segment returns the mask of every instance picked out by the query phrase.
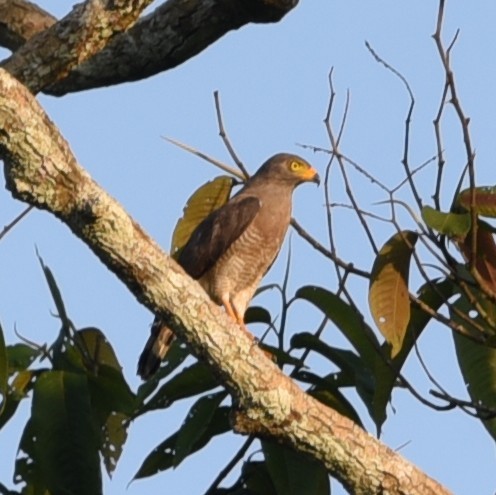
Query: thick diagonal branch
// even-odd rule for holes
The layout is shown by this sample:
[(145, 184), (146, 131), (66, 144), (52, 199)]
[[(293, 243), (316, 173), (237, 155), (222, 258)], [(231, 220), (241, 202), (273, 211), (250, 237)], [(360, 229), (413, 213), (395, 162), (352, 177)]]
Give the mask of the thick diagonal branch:
[(29, 92), (6, 72), (0, 69), (0, 157), (4, 160), (7, 186), (14, 196), (53, 213), (90, 247), (103, 263), (123, 281), (139, 300), (153, 311), (163, 315), (181, 338), (187, 340), (196, 355), (208, 361), (232, 395), (238, 410), (235, 427), (241, 432), (249, 432), (281, 442), (318, 460), (354, 494), (381, 493), (411, 495), (441, 495), (449, 492), (407, 461), (364, 431), (354, 423), (307, 395), (268, 359), (249, 336), (238, 327), (215, 305), (211, 302), (198, 284), (184, 274), (180, 267), (161, 250), (126, 213), (120, 205), (96, 184), (77, 163), (64, 139)]
[(86, 2), (76, 5), (70, 14), (48, 28), (33, 36), (9, 58), (3, 62), (2, 66), (29, 88), (35, 94), (47, 85), (64, 78), (72, 69), (103, 49), (112, 37), (118, 33), (123, 32), (137, 20), (142, 10), (153, 0), (86, 0)]
[[(177, 66), (199, 53), (227, 33), (251, 22), (258, 23), (277, 22), (298, 4), (298, 0), (191, 0), (187, 2), (183, 0), (168, 0), (148, 15), (142, 18), (127, 31), (123, 29), (114, 36), (100, 53), (94, 49), (91, 58), (85, 54), (76, 65), (72, 65), (70, 71), (61, 72), (55, 83), (45, 88), (42, 82), (37, 82), (35, 88), (44, 87), (43, 92), (59, 96), (67, 93), (142, 79), (156, 74)], [(24, 17), (25, 26), (17, 13), (21, 8), (28, 9), (30, 4), (24, 0), (16, 0), (16, 4), (20, 4), (16, 12), (10, 13), (5, 5), (5, 14), (10, 14), (5, 19), (4, 32), (8, 34), (13, 32), (17, 34), (14, 47), (20, 46), (22, 34), (33, 36), (35, 32), (30, 18)], [(60, 29), (54, 26), (49, 37), (53, 56), (59, 57), (61, 53), (65, 56), (67, 42), (60, 34)], [(80, 28), (82, 32), (88, 28), (74, 24), (75, 17), (71, 16), (70, 32), (72, 39)], [(20, 64), (9, 61), (5, 67), (16, 76), (20, 71)], [(43, 24), (40, 18), (37, 24), (40, 30), (46, 29), (53, 22), (53, 18), (47, 16)], [(26, 81), (34, 76), (22, 73), (21, 80)], [(12, 47), (13, 41), (6, 39), (3, 44)], [(2, 25), (0, 21), (0, 44), (2, 44)], [(79, 52), (85, 52), (86, 46), (80, 45)], [(0, 0), (0, 14), (2, 11), (2, 0)], [(36, 13), (31, 11), (31, 15), (35, 17)], [(63, 32), (68, 32), (66, 25)], [(38, 56), (36, 60), (44, 60)], [(8, 18), (12, 20), (9, 26)], [(26, 37), (24, 43), (30, 38)]]
[(24, 44), (27, 40), (36, 34), (43, 31), (56, 22), (55, 18), (36, 5), (26, 0), (0, 0), (0, 46), (7, 48), (14, 51)]

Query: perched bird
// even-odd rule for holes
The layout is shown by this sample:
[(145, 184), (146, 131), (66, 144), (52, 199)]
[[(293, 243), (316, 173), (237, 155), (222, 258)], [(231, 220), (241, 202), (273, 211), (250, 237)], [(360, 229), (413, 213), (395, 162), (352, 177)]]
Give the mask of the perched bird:
[[(189, 275), (198, 281), (213, 301), (224, 307), (229, 316), (242, 326), (245, 312), (262, 278), (274, 261), (281, 247), (291, 219), (292, 195), (294, 188), (304, 182), (320, 182), (317, 172), (310, 164), (300, 157), (292, 154), (277, 154), (266, 161), (252, 177), (248, 179), (243, 188), (224, 205), (213, 212), (197, 226), (180, 254), (178, 262)], [(173, 341), (174, 333), (156, 316), (151, 329), (151, 334), (139, 359), (138, 374), (144, 379), (154, 375)]]

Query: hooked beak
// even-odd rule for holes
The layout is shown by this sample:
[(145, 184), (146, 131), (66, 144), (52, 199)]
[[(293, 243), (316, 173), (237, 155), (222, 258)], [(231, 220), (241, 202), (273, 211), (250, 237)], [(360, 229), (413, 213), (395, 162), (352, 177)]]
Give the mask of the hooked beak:
[(317, 171), (317, 170), (312, 167), (307, 171), (306, 175), (305, 180), (316, 183), (318, 185), (320, 185), (320, 177)]

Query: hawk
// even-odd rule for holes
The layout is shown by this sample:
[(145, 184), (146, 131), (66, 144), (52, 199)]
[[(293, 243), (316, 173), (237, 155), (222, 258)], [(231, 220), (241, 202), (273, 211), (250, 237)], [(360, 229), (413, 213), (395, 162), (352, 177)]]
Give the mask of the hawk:
[[(180, 254), (178, 261), (187, 274), (198, 281), (213, 301), (224, 307), (228, 315), (240, 325), (244, 325), (244, 314), (262, 278), (271, 266), (280, 250), (291, 219), (292, 193), (299, 184), (306, 182), (320, 183), (318, 172), (306, 161), (297, 155), (281, 153), (269, 158), (246, 183), (243, 188), (224, 205), (213, 212), (197, 226)], [(160, 318), (156, 317), (152, 325), (151, 334), (139, 359), (138, 374), (146, 380), (157, 371), (174, 338), (172, 330), (166, 326)]]

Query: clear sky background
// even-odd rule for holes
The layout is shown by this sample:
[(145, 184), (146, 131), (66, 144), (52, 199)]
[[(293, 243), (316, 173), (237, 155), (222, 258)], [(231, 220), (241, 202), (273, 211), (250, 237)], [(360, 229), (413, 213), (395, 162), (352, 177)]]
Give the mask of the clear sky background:
[[(79, 161), (165, 249), (169, 248), (171, 232), (192, 190), (219, 173), (215, 168), (161, 140), (160, 135), (176, 138), (231, 164), (218, 134), (212, 91), (220, 90), (226, 127), (237, 152), (251, 172), (276, 151), (298, 152), (324, 173), (328, 157), (300, 148), (297, 143), (330, 147), (323, 122), (329, 98), (328, 73), (333, 66), (337, 110), (342, 110), (348, 88), (352, 98), (341, 150), (390, 187), (403, 179), (402, 164), (404, 121), (409, 101), (402, 83), (370, 57), (365, 41), (407, 78), (415, 95), (410, 162), (415, 167), (436, 153), (433, 125), (445, 79), (433, 39), (438, 2), (411, 0), (300, 0), (300, 5), (276, 25), (249, 25), (228, 35), (180, 67), (143, 81), (56, 98), (40, 96), (40, 101), (68, 141)], [(62, 223), (46, 212), (34, 211), (0, 243), (0, 318), (9, 344), (17, 341), (13, 330), (38, 343), (52, 342), (60, 326), (51, 314), (55, 309), (35, 254), (37, 248), (59, 283), (70, 316), (78, 327), (95, 326), (105, 331), (134, 390), (140, 383), (135, 374), (137, 358), (146, 339), (152, 316)], [(396, 390), (381, 439), (453, 491), (462, 495), (491, 495), (496, 489), (494, 443), (479, 422), (458, 411), (439, 413), (422, 406), (408, 392)], [(476, 153), (478, 185), (495, 184), (496, 65), (494, 59), (496, 3), (447, 1), (444, 34), (447, 41), (461, 28), (452, 58), (462, 104), (469, 118)], [(106, 495), (154, 493), (202, 494), (244, 439), (232, 436), (213, 441), (207, 449), (187, 459), (179, 468), (127, 486), (147, 454), (180, 425), (191, 403), (185, 402), (139, 419), (129, 430), (129, 438), (112, 481), (105, 481)], [(432, 324), (418, 345), (430, 371), (456, 397), (467, 398), (448, 329)], [(336, 289), (333, 268), (293, 233), (290, 237), (293, 254), (290, 291), (308, 283)], [(362, 268), (370, 269), (374, 258), (352, 213), (340, 209), (335, 212), (335, 232), (340, 256)], [(295, 193), (294, 215), (322, 244), (328, 244), (323, 191), (306, 184)], [(443, 202), (446, 208), (465, 161), (460, 130), (450, 111), (443, 129), (447, 163)], [(18, 439), (29, 409), (27, 402), (11, 423), (0, 432), (0, 482), (10, 484)], [(386, 198), (376, 187), (354, 174), (355, 192), (363, 209), (386, 215), (387, 209), (373, 204)], [(294, 331), (312, 330), (321, 317), (302, 302), (291, 308), (290, 325)], [(403, 371), (424, 396), (432, 387), (413, 355)], [(0, 190), (0, 227), (8, 222), (25, 207)], [(434, 189), (435, 164), (418, 176), (425, 202)], [(265, 281), (281, 281), (286, 260), (287, 246)], [(352, 283), (357, 304), (366, 311), (367, 285), (360, 281)], [(378, 223), (373, 225), (376, 240), (380, 245), (393, 233), (392, 226)], [(51, 0), (39, 4), (56, 16), (64, 15), (71, 7)], [(334, 201), (346, 201), (343, 185), (337, 176), (331, 187)], [(338, 331), (329, 327), (323, 338), (332, 345), (345, 345)], [(278, 311), (276, 295), (264, 294), (256, 302)], [(360, 403), (353, 401), (370, 431), (374, 429)], [(322, 372), (330, 372), (329, 362), (315, 362)], [(335, 482), (334, 493), (344, 493)], [(405, 219), (403, 225), (411, 228), (413, 224)], [(413, 280), (412, 291), (421, 283)]]

